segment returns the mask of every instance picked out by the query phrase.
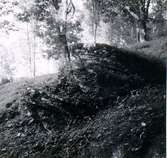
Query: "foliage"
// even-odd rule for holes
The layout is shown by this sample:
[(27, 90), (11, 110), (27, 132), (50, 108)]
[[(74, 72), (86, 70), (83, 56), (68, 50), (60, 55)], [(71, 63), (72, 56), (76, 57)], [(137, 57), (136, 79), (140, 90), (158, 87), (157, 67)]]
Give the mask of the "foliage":
[(18, 8), (18, 0), (13, 0), (9, 1), (7, 0), (4, 0), (0, 1), (0, 18), (1, 16), (0, 25), (0, 30), (8, 34), (12, 31), (18, 31), (18, 29), (15, 22), (11, 20), (14, 18), (14, 17), (16, 13), (15, 10), (19, 9)]
[[(46, 53), (49, 58), (51, 57), (56, 58), (63, 53), (64, 53), (64, 48), (63, 50), (64, 44), (60, 36), (60, 28), (61, 28), (65, 25), (66, 21), (62, 18), (60, 18), (64, 16), (62, 12), (66, 12), (59, 6), (62, 6), (62, 1), (45, 1), (35, 0), (29, 9), (25, 8), (25, 11), (21, 14), (17, 15), (20, 20), (27, 21), (35, 20), (36, 22), (36, 28), (37, 28), (35, 33), (44, 40), (48, 47), (47, 48)], [(72, 20), (73, 16), (72, 19), (67, 21), (67, 29), (66, 27), (67, 35), (67, 40), (69, 45), (70, 45), (79, 41), (80, 39), (80, 32), (82, 31), (80, 21), (78, 20)]]
[[(144, 1), (140, 0), (139, 1), (133, 0), (126, 0), (128, 1), (120, 0), (122, 1), (114, 0), (107, 0), (105, 1), (101, 0), (97, 0), (96, 3), (99, 6), (97, 8), (102, 20), (108, 23), (111, 28), (110, 33), (111, 31), (111, 36), (115, 32), (117, 37), (120, 38), (128, 43), (131, 41), (138, 42), (136, 41), (142, 42), (140, 41), (145, 40), (147, 41), (152, 39), (153, 38), (161, 36), (162, 34), (165, 35), (166, 22), (165, 18), (166, 10), (167, 12), (165, 5), (167, 2), (166, 0), (162, 1), (158, 0), (152, 1), (154, 0), (148, 0)], [(123, 35), (124, 32), (130, 32), (127, 34)], [(112, 27), (114, 23), (115, 27)], [(127, 27), (128, 25), (130, 26), (131, 24), (131, 27)], [(118, 17), (120, 19), (117, 21)], [(122, 34), (122, 29), (124, 30)], [(155, 32), (155, 28), (156, 26), (156, 30)], [(88, 9), (90, 10), (89, 6)], [(112, 37), (110, 39), (114, 37), (110, 36)]]

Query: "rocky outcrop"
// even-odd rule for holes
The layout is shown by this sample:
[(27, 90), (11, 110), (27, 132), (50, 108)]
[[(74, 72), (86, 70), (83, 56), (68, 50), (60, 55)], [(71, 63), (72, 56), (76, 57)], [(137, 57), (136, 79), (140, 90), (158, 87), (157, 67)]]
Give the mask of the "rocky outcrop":
[[(68, 70), (68, 68), (63, 68), (57, 79), (34, 85), (34, 83), (29, 82), (16, 89), (17, 97), (12, 101), (7, 103), (0, 112), (0, 157), (7, 158), (23, 158), (21, 157), (41, 158), (45, 157), (52, 158), (104, 158), (108, 157), (127, 158), (152, 158), (156, 156), (160, 158), (165, 157), (165, 66), (159, 61), (136, 55), (127, 51), (104, 45), (96, 45), (98, 46), (88, 48), (83, 46), (76, 48), (73, 54), (77, 59), (72, 63), (73, 70)], [(7, 85), (9, 90), (9, 88), (18, 83)], [(5, 92), (5, 85), (2, 90)]]

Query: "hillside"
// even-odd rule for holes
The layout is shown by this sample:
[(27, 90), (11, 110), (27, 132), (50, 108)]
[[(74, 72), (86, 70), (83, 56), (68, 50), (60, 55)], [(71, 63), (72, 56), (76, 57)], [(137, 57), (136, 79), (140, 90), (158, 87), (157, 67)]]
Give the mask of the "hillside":
[(61, 69), (58, 75), (52, 75), (39, 78), (32, 80), (22, 81), (14, 83), (10, 83), (0, 86), (0, 158), (58, 158), (104, 158), (108, 157), (115, 158), (151, 158), (156, 157), (161, 158), (165, 158), (165, 66), (158, 60), (136, 55), (135, 53), (101, 44), (94, 47), (87, 48), (82, 46), (75, 48), (72, 55), (76, 58), (73, 63), (73, 70), (69, 70), (68, 66)]

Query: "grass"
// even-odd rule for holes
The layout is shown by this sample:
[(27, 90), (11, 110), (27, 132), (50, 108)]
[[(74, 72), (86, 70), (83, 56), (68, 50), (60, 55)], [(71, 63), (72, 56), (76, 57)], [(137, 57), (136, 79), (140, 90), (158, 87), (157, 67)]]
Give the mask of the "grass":
[(129, 48), (132, 51), (137, 51), (137, 53), (142, 54), (144, 54), (154, 57), (161, 59), (162, 59), (162, 60), (167, 58), (167, 37), (163, 37), (159, 39), (146, 42), (134, 44), (135, 45), (129, 46), (128, 50)]

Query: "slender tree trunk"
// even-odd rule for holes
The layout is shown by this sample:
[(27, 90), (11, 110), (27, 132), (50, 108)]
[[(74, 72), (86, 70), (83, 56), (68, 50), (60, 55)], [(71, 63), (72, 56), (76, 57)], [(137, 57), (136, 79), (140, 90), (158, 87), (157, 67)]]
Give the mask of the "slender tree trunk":
[(98, 24), (96, 22), (94, 25), (94, 42), (95, 46), (97, 42), (97, 34)]
[[(35, 79), (36, 75), (36, 37), (34, 33), (33, 38), (33, 49), (34, 47), (33, 54), (33, 76)], [(36, 31), (36, 25), (34, 20), (34, 27)]]
[(34, 60), (33, 67), (33, 76), (35, 79), (36, 75), (36, 54), (35, 41), (35, 36), (34, 39), (34, 49), (33, 56)]
[(65, 57), (68, 58), (69, 62), (71, 62), (70, 53), (69, 46), (68, 48), (67, 34), (67, 22), (68, 18), (67, 20), (68, 16), (68, 0), (66, 0), (66, 4), (65, 17), (65, 22), (63, 28), (64, 36), (63, 43), (64, 47)]
[(134, 29), (133, 25), (131, 28), (131, 39), (133, 39), (134, 33), (133, 35)]
[(137, 35), (137, 42), (139, 42), (140, 44), (141, 40), (141, 33), (140, 26), (138, 24), (136, 29)]
[(144, 39), (145, 41), (149, 41), (150, 40), (149, 35), (147, 24), (147, 21), (145, 20), (144, 19), (142, 24), (143, 24), (144, 35)]
[(94, 0), (92, 1), (93, 5), (93, 19), (94, 17), (93, 22), (93, 30), (94, 42), (95, 46), (97, 42), (97, 36), (98, 24), (100, 19), (99, 18), (99, 10), (97, 9), (99, 9), (95, 1)]
[(149, 30), (147, 24), (148, 26), (148, 18), (149, 20), (148, 13), (148, 9), (147, 7), (144, 11), (143, 15), (144, 13), (144, 16), (142, 22), (142, 24), (144, 32), (144, 39), (145, 41), (149, 41), (150, 37), (149, 39)]
[(150, 40), (149, 33), (149, 29), (147, 25), (149, 21), (149, 11), (151, 0), (144, 0), (141, 10), (142, 10), (143, 15), (141, 24), (142, 24), (144, 32), (144, 39), (145, 41), (149, 41)]
[(67, 37), (65, 35), (64, 43), (64, 47), (66, 59), (67, 57), (70, 63), (71, 60), (70, 51), (68, 46)]
[(32, 59), (31, 54), (31, 49), (30, 36), (28, 22), (27, 25), (27, 42), (29, 55), (29, 65), (30, 75), (31, 73)]

